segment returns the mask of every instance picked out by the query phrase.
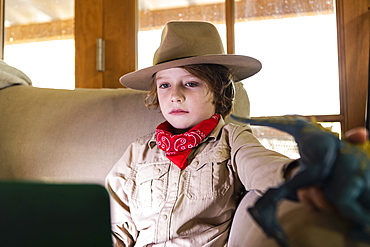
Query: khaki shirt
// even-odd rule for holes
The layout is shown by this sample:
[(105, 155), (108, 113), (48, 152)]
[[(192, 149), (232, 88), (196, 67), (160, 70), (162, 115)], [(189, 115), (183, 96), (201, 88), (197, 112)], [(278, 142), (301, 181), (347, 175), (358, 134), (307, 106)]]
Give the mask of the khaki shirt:
[(157, 147), (154, 133), (139, 139), (131, 145), (113, 168), (107, 177), (107, 187), (111, 195), (113, 234), (117, 242), (115, 246), (177, 246), (181, 247), (214, 246), (226, 246), (233, 216), (239, 201), (242, 192), (252, 190), (263, 192), (272, 186), (276, 186), (283, 182), (283, 176), (286, 166), (292, 161), (280, 154), (265, 149), (251, 133), (249, 127), (227, 124), (221, 119), (214, 131), (195, 149), (189, 157), (189, 165), (184, 170), (180, 169), (167, 158), (162, 150)]

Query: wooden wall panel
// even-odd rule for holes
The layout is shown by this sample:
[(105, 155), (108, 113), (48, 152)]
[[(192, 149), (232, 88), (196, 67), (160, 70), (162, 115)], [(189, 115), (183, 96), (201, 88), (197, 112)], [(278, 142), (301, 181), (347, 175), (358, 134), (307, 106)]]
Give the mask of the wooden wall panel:
[(341, 113), (344, 117), (342, 124), (342, 130), (345, 131), (358, 126), (365, 126), (365, 116), (367, 100), (368, 79), (369, 49), (370, 42), (369, 37), (370, 28), (369, 23), (369, 0), (338, 0), (336, 3), (337, 12), (338, 34), (338, 45), (340, 80), (341, 104)]
[[(75, 33), (76, 55), (76, 88), (116, 88), (121, 87), (118, 80), (122, 75), (135, 70), (137, 61), (136, 56), (136, 43), (137, 29), (136, 14), (137, 10), (136, 5), (136, 0), (75, 0)], [(104, 71), (97, 71), (96, 66), (97, 57), (96, 45), (98, 37), (103, 39), (105, 48), (104, 57)]]
[(226, 31), (227, 40), (226, 49), (227, 49), (226, 53), (229, 54), (234, 54), (235, 52), (235, 32), (234, 28), (235, 22), (235, 0), (226, 0), (225, 3)]
[(4, 0), (0, 0), (0, 59), (3, 59), (4, 57)]
[(122, 87), (119, 81), (120, 76), (133, 71), (136, 70), (137, 64), (137, 44), (137, 14), (136, 0), (105, 0), (104, 9), (104, 29), (105, 51), (105, 60), (104, 83), (103, 87), (108, 88), (113, 88)]
[(104, 86), (103, 79), (103, 72), (98, 72), (96, 69), (96, 40), (103, 37), (103, 0), (75, 0), (75, 50), (76, 48), (75, 57), (75, 70), (76, 88), (101, 88)]

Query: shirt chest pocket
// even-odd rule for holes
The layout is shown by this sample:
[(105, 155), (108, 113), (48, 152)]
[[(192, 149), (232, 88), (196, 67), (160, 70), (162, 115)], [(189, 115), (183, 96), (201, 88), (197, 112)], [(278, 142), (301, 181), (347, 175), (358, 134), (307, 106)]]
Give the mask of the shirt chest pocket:
[(188, 198), (196, 200), (201, 199), (213, 199), (223, 195), (228, 191), (233, 183), (233, 175), (231, 169), (229, 165), (230, 159), (230, 154), (227, 149), (223, 149), (206, 156), (209, 158), (195, 160), (193, 161), (195, 166), (196, 167), (188, 171), (188, 176), (186, 188), (186, 194)]
[(136, 187), (134, 191), (133, 198), (133, 204), (138, 208), (151, 208), (160, 207), (163, 203), (166, 197), (168, 188), (168, 180), (169, 164), (146, 164), (139, 167), (137, 171), (136, 180)]

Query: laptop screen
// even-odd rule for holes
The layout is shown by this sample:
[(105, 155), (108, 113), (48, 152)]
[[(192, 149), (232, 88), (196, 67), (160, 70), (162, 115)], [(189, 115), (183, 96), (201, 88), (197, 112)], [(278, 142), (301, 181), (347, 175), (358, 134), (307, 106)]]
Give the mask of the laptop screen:
[(40, 247), (45, 246), (52, 247), (61, 246), (65, 247), (82, 246), (112, 246), (109, 198), (107, 191), (103, 186), (92, 184), (59, 184), (24, 182), (0, 182), (0, 246), (35, 246)]

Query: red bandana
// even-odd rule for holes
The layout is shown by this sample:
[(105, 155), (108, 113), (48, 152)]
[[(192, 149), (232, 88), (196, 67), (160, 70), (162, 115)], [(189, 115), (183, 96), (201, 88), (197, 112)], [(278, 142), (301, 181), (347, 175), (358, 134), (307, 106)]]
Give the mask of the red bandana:
[(211, 118), (203, 121), (198, 124), (185, 133), (175, 135), (170, 132), (173, 131), (173, 128), (167, 121), (160, 124), (156, 129), (156, 140), (158, 147), (166, 152), (166, 157), (176, 164), (180, 169), (184, 169), (188, 165), (187, 159), (193, 148), (199, 145), (202, 140), (211, 133), (218, 123), (221, 115), (214, 114)]

